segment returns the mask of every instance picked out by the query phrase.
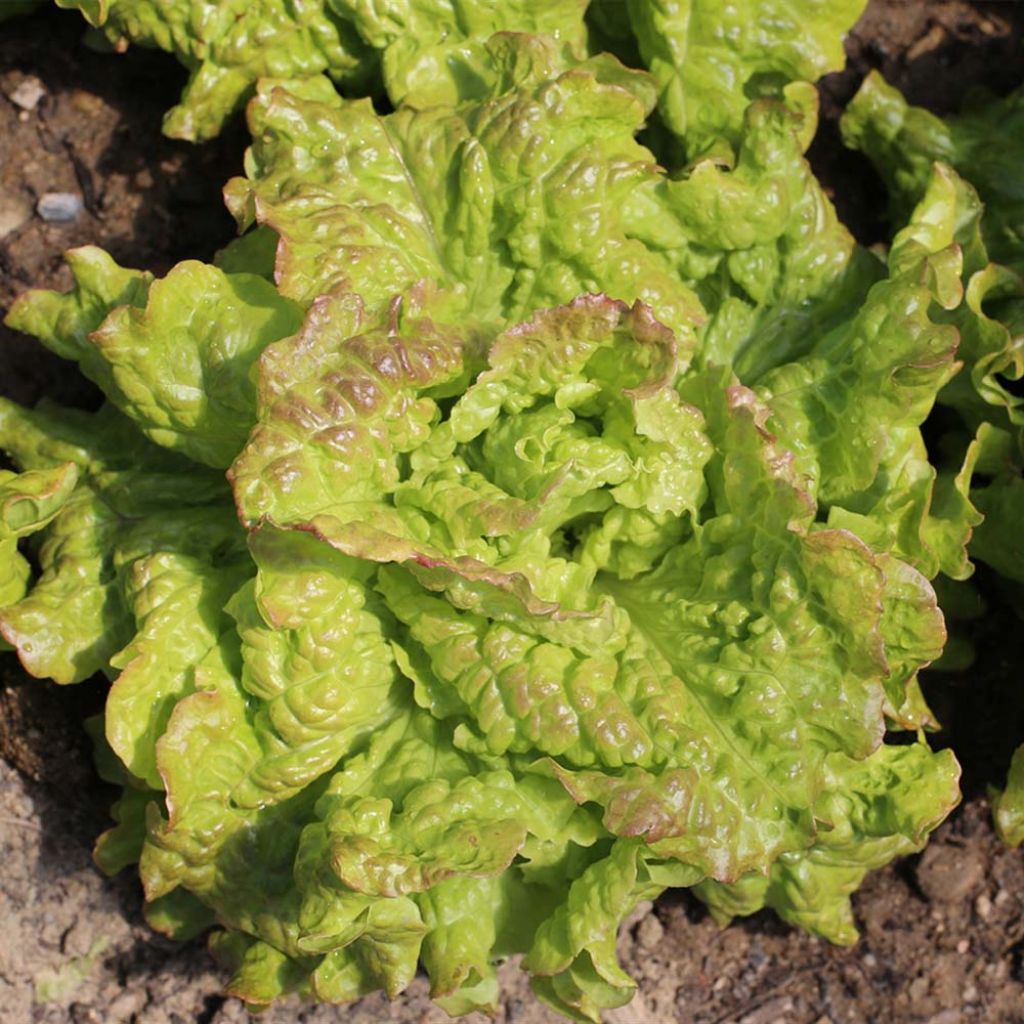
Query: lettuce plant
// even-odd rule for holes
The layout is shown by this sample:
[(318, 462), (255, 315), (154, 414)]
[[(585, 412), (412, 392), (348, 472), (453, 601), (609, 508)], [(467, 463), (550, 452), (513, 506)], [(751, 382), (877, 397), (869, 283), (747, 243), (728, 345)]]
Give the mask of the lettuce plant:
[[(411, 295), (378, 318), (347, 291), (315, 300), (298, 332), (262, 350), (253, 432), (230, 470), (241, 526), (220, 474), (188, 460), (215, 457), (216, 400), (190, 421), (156, 427), (123, 396), (167, 384), (169, 398), (188, 390), (165, 376), (159, 349), (172, 323), (140, 340), (137, 324), (174, 314), (161, 292), (183, 268), (151, 286), (146, 306), (114, 309), (88, 343), (112, 374), (106, 390), (155, 441), (109, 407), (94, 416), (4, 408), (3, 443), (24, 470), (13, 485), (28, 493), (48, 473), (48, 503), (31, 525), (52, 516), (34, 589), (0, 613), (0, 627), (33, 671), (69, 681), (102, 666), (114, 677), (103, 724), (125, 793), (97, 856), (111, 870), (138, 858), (154, 924), (181, 933), (216, 921), (229, 929), (215, 943), (236, 967), (230, 990), (257, 1004), (293, 989), (338, 1002), (379, 987), (399, 992), (422, 959), (441, 1003), (456, 1012), (494, 1005), (493, 958), (523, 950), (539, 995), (583, 1020), (629, 999), (633, 985), (614, 961), (615, 925), (635, 902), (669, 885), (694, 885), (722, 916), (768, 905), (840, 942), (854, 937), (847, 897), (867, 868), (917, 846), (957, 799), (957, 763), (920, 743), (885, 745), (885, 718), (908, 713), (915, 670), (942, 647), (942, 623), (925, 578), (890, 554), (876, 554), (850, 531), (816, 523), (816, 504), (798, 464), (764, 429), (771, 410), (726, 372), (687, 372), (674, 335), (643, 306), (584, 296), (498, 333), (428, 315), (445, 297)], [(218, 339), (196, 338), (192, 362), (179, 333), (177, 368), (214, 380)], [(253, 340), (269, 315), (257, 292), (233, 307), (232, 322)], [(90, 303), (78, 297), (30, 296), (19, 309), (59, 304), (66, 331)], [(120, 276), (107, 259), (89, 253), (91, 271)], [(224, 275), (236, 295), (255, 280)], [(170, 514), (168, 494), (189, 494)]]
[[(79, 366), (107, 398), (97, 413), (0, 403), (0, 444), (18, 469), (0, 477), (0, 633), (31, 673), (71, 684), (102, 671), (112, 683), (97, 737), (103, 774), (124, 788), (96, 858), (110, 872), (138, 862), (152, 925), (180, 937), (216, 927), (211, 943), (234, 972), (228, 990), (259, 1006), (291, 991), (338, 1003), (379, 988), (395, 996), (423, 963), (435, 998), (453, 1014), (496, 1005), (495, 961), (519, 952), (541, 998), (576, 1020), (628, 1002), (635, 986), (615, 960), (616, 928), (632, 906), (670, 886), (692, 887), (721, 920), (765, 907), (838, 943), (857, 936), (849, 899), (867, 871), (920, 846), (959, 799), (955, 757), (930, 750), (924, 732), (935, 724), (916, 679), (946, 641), (931, 579), (969, 574), (966, 546), (979, 515), (969, 496), (971, 461), (941, 471), (931, 464), (920, 430), (938, 398), (956, 392), (960, 336), (989, 330), (963, 289), (978, 252), (965, 234), (967, 192), (948, 169), (938, 169), (884, 260), (854, 244), (803, 158), (816, 121), (812, 89), (788, 83), (834, 57), (794, 63), (783, 46), (745, 57), (719, 121), (693, 129), (691, 111), (706, 109), (699, 81), (650, 57), (653, 78), (585, 48), (568, 28), (461, 18), (463, 36), (434, 35), (417, 4), (398, 16), (334, 0), (329, 9), (378, 53), (395, 110), (340, 96), (327, 78), (247, 64), (211, 122), (251, 88), (252, 149), (225, 196), (244, 233), (211, 264), (185, 261), (159, 281), (88, 247), (69, 254), (74, 290), (24, 295), (7, 320)], [(698, 157), (671, 176), (635, 136), (655, 107)], [(168, 25), (173, 5), (111, 5), (89, 8), (115, 27), (144, 11)], [(629, 4), (629, 28), (649, 55), (656, 5)], [(698, 5), (693, 50), (713, 49), (712, 5)], [(612, 11), (594, 9), (589, 29), (630, 45)], [(546, 7), (544, 16), (585, 25), (576, 4)], [(836, 31), (824, 23), (816, 46), (833, 55)], [(837, 28), (859, 5), (831, 4)]]
[[(1024, 376), (1024, 208), (1021, 198), (1019, 127), (1024, 125), (1024, 94), (1018, 91), (1002, 99), (978, 96), (961, 113), (946, 120), (909, 104), (877, 74), (868, 77), (843, 118), (843, 131), (848, 143), (863, 150), (880, 170), (890, 188), (894, 213), (943, 187), (957, 222), (956, 234), (964, 252), (963, 303), (950, 315), (960, 332), (959, 355), (965, 370), (940, 392), (938, 401), (956, 412), (960, 428), (947, 430), (942, 446), (961, 455), (971, 483), (970, 498), (981, 514), (970, 545), (971, 555), (992, 567), (1006, 583), (1011, 603), (1021, 609), (1020, 588), (1024, 581), (1024, 556), (1019, 527), (1024, 518), (1024, 401), (1016, 385)], [(1024, 841), (1024, 746), (1020, 747), (1010, 765), (1006, 790), (995, 798), (995, 819), (1002, 836), (1014, 845)], [(956, 168), (966, 181), (933, 162), (941, 160)]]

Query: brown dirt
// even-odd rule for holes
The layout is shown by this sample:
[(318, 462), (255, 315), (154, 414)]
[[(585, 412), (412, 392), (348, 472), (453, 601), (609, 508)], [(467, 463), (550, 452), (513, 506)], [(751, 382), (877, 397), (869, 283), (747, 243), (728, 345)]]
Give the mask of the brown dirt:
[[(963, 761), (969, 801), (941, 828), (926, 853), (873, 875), (854, 900), (863, 940), (853, 949), (840, 949), (788, 928), (766, 913), (721, 931), (685, 891), (639, 909), (621, 933), (621, 956), (641, 987), (632, 1005), (608, 1015), (609, 1024), (905, 1024), (1024, 1023), (1024, 853), (1003, 848), (992, 834), (984, 791), (1006, 763), (1010, 744), (1024, 734), (1015, 685), (1024, 650), (1019, 627), (1009, 629), (994, 612), (977, 635), (981, 659), (971, 674), (932, 678), (929, 690)], [(111, 794), (93, 776), (80, 722), (103, 701), (99, 682), (66, 689), (29, 680), (9, 656), (0, 663), (0, 936), (0, 1022), (222, 1023), (249, 1020), (240, 1002), (218, 995), (223, 980), (199, 943), (175, 945), (152, 933), (141, 920), (138, 883), (129, 871), (113, 881), (100, 877), (88, 858), (92, 840), (104, 828)], [(75, 244), (100, 243), (123, 262), (162, 271), (184, 256), (207, 257), (230, 236), (231, 226), (218, 201), (219, 186), (239, 167), (245, 134), (237, 125), (215, 144), (195, 149), (160, 137), (159, 114), (173, 103), (184, 76), (173, 62), (159, 54), (95, 55), (81, 46), (78, 16), (49, 12), (0, 27), (0, 209), (22, 206), (25, 222), (0, 240), (0, 311), (26, 286), (68, 286), (59, 253)], [(852, 67), (823, 86), (824, 124), (811, 156), (848, 222), (866, 242), (885, 237), (884, 194), (870, 167), (839, 148), (834, 117), (869, 67), (878, 67), (915, 101), (946, 111), (975, 83), (1003, 91), (1023, 79), (1024, 4), (874, 0), (848, 43)], [(30, 403), (44, 394), (78, 404), (94, 402), (95, 394), (60, 362), (0, 328), (0, 392)], [(447, 1017), (429, 1004), (423, 979), (393, 1005), (378, 996), (346, 1008), (284, 1006), (260, 1017), (264, 1024), (373, 1024), (380, 1021), (438, 1024)], [(498, 1024), (550, 1024), (556, 1019), (534, 1001), (514, 965), (503, 967), (506, 994)], [(46, 224), (31, 212), (38, 197), (48, 191), (76, 191), (86, 208), (72, 225)], [(35, 111), (22, 111), (7, 97), (28, 73), (40, 78), (46, 93)]]

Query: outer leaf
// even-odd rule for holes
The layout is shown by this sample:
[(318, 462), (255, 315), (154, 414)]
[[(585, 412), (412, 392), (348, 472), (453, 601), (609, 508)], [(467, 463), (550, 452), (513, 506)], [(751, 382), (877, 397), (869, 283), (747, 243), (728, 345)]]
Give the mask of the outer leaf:
[(80, 10), (91, 24), (102, 29), (116, 49), (124, 50), (130, 42), (171, 51), (189, 70), (191, 76), (180, 103), (165, 115), (164, 130), (169, 136), (199, 141), (217, 135), (230, 114), (242, 105), (260, 76), (271, 75), (300, 77), (327, 71), (338, 80), (364, 80), (372, 65), (368, 50), (348, 22), (331, 11), (322, 0), (294, 4), (288, 0), (234, 0), (213, 4), (197, 0), (57, 0), (58, 6)]
[(869, 75), (843, 117), (842, 128), (846, 144), (864, 151), (882, 172), (891, 190), (894, 218), (898, 224), (921, 197), (927, 185), (932, 163), (937, 160), (949, 164), (976, 188), (986, 207), (982, 223), (984, 238), (993, 260), (1021, 268), (1024, 264), (1024, 201), (1017, 186), (1024, 118), (1024, 92), (1019, 90), (1002, 99), (977, 95), (961, 114), (943, 119), (923, 109), (909, 105), (898, 91), (887, 84), (876, 71)]
[(424, 277), (461, 295), (463, 304), (480, 321), (515, 322), (538, 308), (568, 301), (581, 293), (602, 291), (629, 302), (639, 298), (654, 305), (664, 321), (686, 338), (701, 307), (662, 257), (632, 240), (625, 204), (633, 188), (657, 175), (652, 156), (632, 139), (644, 118), (644, 105), (621, 82), (623, 75), (608, 64), (563, 71), (549, 45), (537, 37), (498, 37), (488, 44), (494, 60), (509, 66), (509, 80), (496, 84), (495, 93), (457, 107), (403, 108), (381, 119), (367, 102), (345, 103), (322, 80), (297, 87), (267, 82), (250, 112), (255, 142), (247, 157), (248, 180), (236, 179), (227, 186), (228, 203), (243, 227), (256, 220), (280, 234), (277, 273), (284, 294), (306, 301), (338, 284), (359, 294), (374, 309)]
[(533, 987), (539, 997), (570, 1018), (582, 1021), (599, 1021), (601, 1010), (623, 1005), (631, 999), (636, 984), (619, 966), (615, 948), (618, 925), (641, 899), (654, 897), (662, 890), (659, 884), (643, 880), (641, 845), (632, 840), (620, 840), (614, 844), (608, 857), (593, 864), (570, 886), (567, 899), (540, 928), (524, 965), (534, 974)]
[(110, 557), (120, 525), (111, 510), (91, 491), (83, 488), (63, 507), (50, 528), (39, 553), (41, 575), (32, 590), (21, 601), (0, 610), (0, 635), (17, 650), (22, 664), (32, 675), (51, 678), (60, 683), (78, 682), (107, 667), (113, 654), (127, 640), (129, 625), (122, 601), (115, 587), (116, 571)]
[[(0, 402), (0, 444), (26, 469), (55, 473), (68, 472), (68, 462), (78, 467), (78, 485), (46, 529), (39, 552), (41, 575), (24, 599), (0, 611), (0, 630), (31, 673), (66, 683), (79, 681), (99, 670), (110, 670), (110, 657), (131, 638), (131, 622), (120, 585), (120, 573), (136, 559), (160, 549), (188, 553), (228, 552), (239, 531), (231, 521), (222, 481), (200, 469), (187, 470), (179, 458), (151, 445), (122, 418), (107, 407), (94, 414), (42, 406), (29, 413), (8, 402)], [(211, 512), (207, 505), (221, 501), (220, 512)]]
[(29, 563), (18, 551), (18, 541), (46, 526), (56, 515), (69, 498), (77, 482), (78, 472), (73, 463), (48, 469), (17, 474), (0, 469), (0, 608), (14, 603), (23, 597), (27, 589), (31, 574)]
[(1005, 789), (994, 796), (994, 813), (997, 829), (1003, 841), (1012, 846), (1020, 845), (1024, 840), (1024, 747), (1019, 747), (1014, 755), (1009, 770)]
[(157, 792), (144, 789), (126, 788), (123, 796), (112, 805), (111, 814), (116, 824), (98, 837), (93, 852), (93, 858), (98, 867), (108, 875), (114, 875), (139, 860), (146, 835), (146, 818), (148, 805), (160, 796)]
[[(27, 410), (0, 396), (0, 446), (20, 468), (33, 470), (50, 469), (69, 462), (93, 474), (131, 470), (142, 464), (158, 473), (180, 472), (188, 464), (178, 456), (155, 447), (136, 430), (128, 419), (106, 404), (94, 413), (60, 407), (43, 399), (33, 410)], [(196, 475), (204, 492), (208, 493), (208, 479), (201, 469)]]
[(121, 671), (110, 691), (106, 706), (106, 735), (112, 748), (132, 774), (157, 790), (164, 788), (156, 766), (156, 743), (165, 730), (174, 705), (194, 689), (195, 668), (218, 643), (227, 626), (224, 604), (252, 571), (247, 564), (214, 566), (208, 561), (171, 551), (161, 551), (132, 563), (126, 589), (138, 631), (130, 644), (110, 660), (113, 667)]
[(512, 877), (510, 872), (500, 878), (484, 879), (454, 879), (436, 886), (418, 900), (425, 923), (431, 930), (424, 942), (421, 955), (431, 980), (431, 995), (453, 1016), (476, 1010), (495, 1012), (499, 995), (496, 977), (489, 955), (494, 946), (495, 932), (492, 909), (502, 882)]
[(303, 989), (308, 966), (289, 957), (268, 943), (251, 939), (240, 933), (227, 933), (227, 942), (215, 936), (212, 944), (214, 952), (234, 968), (226, 991), (255, 1008), (265, 1007), (277, 999)]
[(892, 551), (931, 577), (940, 571), (960, 579), (972, 572), (964, 550), (979, 517), (967, 496), (971, 471), (939, 477), (929, 460), (919, 428), (959, 365), (954, 361), (959, 338), (945, 311), (960, 302), (962, 254), (957, 238), (964, 220), (957, 183), (940, 169), (909, 226), (897, 237), (890, 255), (890, 278), (873, 286), (857, 314), (820, 340), (808, 357), (775, 370), (764, 379), (758, 390), (773, 408), (772, 428), (795, 453), (819, 500), (829, 508), (829, 523), (856, 531), (877, 549)]
[[(148, 899), (156, 901), (182, 886), (217, 911), (218, 919), (224, 924), (264, 939), (287, 957), (303, 957), (296, 945), (298, 902), (291, 875), (301, 829), (310, 816), (315, 793), (306, 791), (300, 798), (262, 811), (240, 809), (231, 802), (231, 792), (260, 760), (260, 748), (246, 714), (244, 701), (231, 674), (232, 657), (210, 656), (196, 671), (199, 691), (179, 702), (158, 745), (157, 760), (166, 788), (167, 820), (151, 808), (140, 868)], [(240, 995), (257, 1002), (266, 992), (247, 983)], [(307, 960), (303, 971), (313, 968)]]
[(89, 338), (111, 310), (122, 305), (143, 307), (153, 276), (146, 272), (122, 268), (103, 250), (90, 246), (68, 250), (64, 257), (74, 279), (73, 289), (67, 293), (45, 290), (32, 290), (20, 296), (13, 304), (4, 321), (11, 328), (33, 335), (58, 355), (78, 362), (87, 376), (101, 384), (110, 377)]
[(369, 45), (381, 52), (383, 77), (392, 103), (410, 102), (423, 107), (453, 103), (480, 89), (480, 82), (494, 74), (485, 43), (494, 33), (505, 31), (551, 36), (579, 58), (583, 49), (585, 0), (555, 0), (540, 5), (529, 0), (508, 0), (500, 4), (478, 0), (392, 0), (382, 3), (367, 0), (332, 0), (333, 9), (352, 23)]
[(238, 621), (244, 663), (241, 686), (261, 703), (253, 721), (254, 734), (263, 752), (248, 778), (233, 791), (233, 799), (242, 806), (258, 806), (282, 800), (329, 770), (349, 751), (396, 713), (392, 690), (396, 674), (390, 649), (364, 587), (365, 572), (305, 534), (283, 534), (268, 530), (253, 535), (250, 542), (259, 572), (254, 588), (241, 591), (230, 609)]
[(991, 565), (1006, 579), (1024, 582), (1024, 547), (1020, 532), (1021, 517), (1024, 512), (1024, 478), (1022, 474), (1024, 459), (1019, 436), (985, 423), (980, 427), (973, 446), (977, 473), (981, 478), (972, 495), (984, 517), (972, 541), (972, 554)]
[(268, 343), (294, 333), (302, 320), (298, 306), (279, 296), (271, 284), (250, 274), (230, 274), (195, 261), (180, 264), (165, 278), (152, 286), (145, 309), (123, 306), (112, 313), (91, 337), (105, 366), (96, 378), (113, 402), (156, 443), (181, 451), (196, 461), (217, 467), (227, 466), (243, 445), (254, 418), (255, 391), (249, 370)]
[(844, 66), (843, 35), (857, 20), (865, 5), (864, 0), (800, 0), (796, 3), (777, 0), (748, 0), (744, 3), (724, 5), (713, 0), (683, 0), (680, 4), (661, 0), (628, 0), (629, 17), (642, 56), (659, 86), (659, 108), (668, 127), (684, 139), (688, 154), (695, 155), (721, 136), (735, 141), (749, 100), (761, 96), (779, 97), (787, 83), (799, 80), (812, 81)]
[(732, 365), (745, 383), (752, 383), (769, 369), (803, 356), (816, 338), (847, 317), (882, 271), (874, 257), (859, 249), (836, 215), (803, 154), (816, 126), (816, 103), (798, 111), (779, 102), (758, 101), (747, 107), (737, 154), (725, 161), (716, 154), (695, 161), (682, 175), (642, 183), (628, 196), (630, 232), (652, 250), (664, 252), (696, 288), (712, 317), (702, 333), (698, 357), (705, 364)]
[(155, 930), (175, 940), (187, 942), (208, 930), (217, 923), (212, 911), (186, 890), (178, 889), (157, 900), (144, 905), (144, 914), (146, 923)]
[(836, 754), (828, 764), (829, 782), (815, 814), (825, 827), (813, 847), (806, 852), (786, 854), (775, 864), (769, 876), (751, 876), (730, 887), (711, 882), (702, 883), (697, 890), (722, 921), (737, 913), (747, 915), (768, 904), (789, 921), (838, 943), (850, 944), (858, 937), (849, 898), (869, 870), (882, 866), (894, 857), (921, 849), (929, 833), (959, 800), (959, 767), (949, 750), (934, 754), (922, 744), (881, 747), (870, 759), (857, 763)]

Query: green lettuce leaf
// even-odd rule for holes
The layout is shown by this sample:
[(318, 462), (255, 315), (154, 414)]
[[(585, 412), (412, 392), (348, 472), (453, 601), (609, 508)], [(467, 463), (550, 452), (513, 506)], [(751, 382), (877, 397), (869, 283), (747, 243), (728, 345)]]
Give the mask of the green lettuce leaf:
[(889, 255), (889, 278), (874, 284), (857, 313), (825, 335), (802, 360), (775, 369), (760, 381), (758, 392), (772, 408), (771, 429), (795, 455), (818, 500), (827, 508), (830, 524), (855, 531), (878, 551), (891, 551), (931, 578), (940, 572), (959, 580), (972, 572), (965, 549), (981, 517), (968, 495), (972, 467), (969, 461), (940, 474), (931, 463), (920, 428), (960, 367), (956, 358), (962, 333), (953, 326), (964, 319), (958, 307), (964, 293), (961, 279), (965, 249), (959, 241), (972, 212), (959, 180), (940, 167), (908, 226), (897, 236)]
[(816, 129), (817, 102), (800, 107), (761, 99), (747, 107), (736, 157), (712, 155), (694, 161), (682, 175), (659, 178), (630, 193), (630, 231), (650, 249), (664, 252), (686, 280), (692, 281), (711, 318), (701, 333), (698, 360), (706, 365), (732, 365), (744, 383), (752, 384), (771, 368), (802, 357), (815, 340), (848, 317), (883, 271), (875, 257), (856, 246), (815, 176), (803, 153)]
[(330, 0), (333, 10), (350, 22), (370, 47), (381, 52), (382, 74), (392, 104), (410, 102), (419, 107), (444, 106), (475, 95), (494, 73), (494, 64), (486, 44), (493, 34), (508, 31), (550, 37), (566, 50), (566, 64), (582, 59), (584, 48), (584, 12), (588, 0), (553, 0), (539, 4), (531, 0), (507, 0), (499, 4), (477, 0), (387, 0), (383, 3), (366, 0)]
[(995, 821), (998, 832), (1003, 841), (1012, 846), (1017, 846), (1024, 842), (1024, 746), (1017, 748), (1011, 761), (1004, 790), (994, 794), (993, 807)]
[(248, 273), (227, 274), (215, 267), (189, 260), (176, 266), (164, 279), (154, 282), (151, 276), (120, 268), (102, 251), (88, 248), (70, 251), (67, 258), (76, 282), (72, 292), (31, 291), (20, 297), (5, 320), (9, 326), (35, 335), (60, 356), (76, 360), (85, 374), (102, 388), (109, 400), (157, 444), (181, 451), (195, 461), (225, 468), (242, 447), (255, 416), (255, 388), (250, 373), (254, 362), (266, 345), (294, 332), (302, 321), (299, 306), (280, 297), (271, 283)]
[(224, 605), (250, 572), (250, 565), (210, 561), (167, 549), (134, 561), (125, 581), (126, 601), (132, 609), (137, 631), (131, 642), (111, 659), (112, 668), (120, 670), (105, 704), (106, 735), (111, 747), (130, 772), (156, 790), (164, 788), (156, 766), (156, 745), (176, 704), (193, 689), (196, 666), (210, 653), (227, 627)]
[(751, 875), (730, 886), (711, 881), (701, 883), (696, 889), (722, 923), (737, 914), (749, 914), (769, 905), (787, 920), (842, 945), (856, 941), (857, 931), (849, 898), (869, 870), (882, 866), (894, 857), (921, 850), (930, 832), (959, 801), (959, 767), (949, 750), (934, 754), (922, 743), (907, 746), (884, 746), (868, 759), (858, 762), (833, 754), (828, 766), (829, 783), (814, 814), (823, 827), (811, 849), (781, 856), (768, 875)]
[[(642, 837), (654, 855), (726, 882), (815, 843), (815, 810), (828, 786), (829, 758), (868, 759), (881, 744), (886, 713), (908, 701), (917, 670), (940, 650), (944, 631), (927, 580), (890, 555), (878, 557), (850, 532), (821, 527), (798, 460), (777, 447), (764, 427), (772, 411), (721, 372), (679, 380), (674, 341), (643, 310), (592, 297), (547, 312), (499, 336), (488, 348), (488, 366), (452, 405), (441, 398), (463, 379), (474, 343), (415, 315), (345, 338), (361, 322), (344, 296), (315, 306), (302, 335), (267, 349), (260, 423), (231, 472), (244, 521), (301, 531), (377, 569), (375, 589), (401, 628), (393, 652), (419, 706), (454, 726), (453, 743), (470, 756), (546, 755), (532, 770), (560, 781), (577, 804), (600, 807), (605, 830), (624, 839)], [(645, 530), (662, 525), (660, 548), (621, 576), (609, 571), (615, 545), (633, 512), (646, 514)], [(922, 801), (936, 823), (948, 808), (934, 793)]]
[(971, 495), (985, 518), (974, 534), (971, 547), (972, 554), (993, 567), (1003, 577), (1011, 581), (1024, 582), (1024, 546), (1020, 534), (1021, 517), (1024, 512), (1024, 450), (1021, 445), (1022, 433), (1005, 430), (984, 422), (979, 429), (973, 445), (974, 468), (977, 480)]
[(24, 293), (13, 304), (3, 321), (11, 328), (34, 336), (58, 356), (78, 362), (84, 373), (98, 383), (106, 377), (104, 364), (89, 339), (110, 311), (121, 306), (144, 306), (154, 276), (146, 272), (121, 267), (103, 250), (89, 246), (66, 251), (64, 258), (73, 277), (73, 289), (64, 293), (39, 289)]
[(298, 85), (264, 82), (249, 114), (255, 141), (246, 158), (247, 179), (234, 179), (227, 187), (228, 203), (242, 227), (258, 221), (280, 235), (276, 274), (283, 293), (305, 303), (337, 286), (359, 294), (372, 311), (423, 279), (456, 292), (459, 306), (484, 323), (512, 323), (545, 306), (565, 302), (582, 293), (602, 291), (629, 302), (642, 298), (685, 340), (699, 314), (699, 303), (664, 258), (631, 238), (628, 198), (641, 182), (658, 177), (652, 156), (632, 138), (645, 119), (644, 104), (611, 65), (585, 66), (563, 72), (551, 45), (535, 37), (498, 36), (488, 44), (494, 60), (508, 65), (508, 80), (473, 102), (420, 110), (408, 104), (381, 118), (367, 101), (344, 102), (322, 78)]
[(19, 474), (0, 469), (0, 609), (13, 604), (25, 597), (31, 577), (31, 566), (18, 549), (18, 541), (42, 529), (57, 516), (70, 497), (78, 480), (78, 469), (72, 462), (45, 470), (30, 471)]
[(1024, 270), (1024, 200), (1019, 185), (1019, 166), (1023, 155), (1020, 141), (1024, 127), (1024, 91), (1018, 90), (1001, 99), (982, 94), (973, 95), (960, 114), (942, 118), (924, 109), (910, 105), (896, 89), (888, 85), (877, 72), (871, 72), (848, 107), (841, 123), (844, 139), (849, 146), (863, 151), (879, 169), (890, 189), (894, 222), (900, 223), (925, 192), (933, 162), (940, 161), (950, 165), (977, 190), (985, 206), (982, 224), (984, 239), (993, 260)]
[(132, 43), (173, 53), (188, 70), (190, 76), (180, 103), (165, 114), (163, 131), (171, 137), (200, 141), (217, 135), (228, 118), (251, 95), (256, 79), (266, 75), (301, 77), (326, 72), (339, 82), (365, 88), (372, 82), (375, 60), (349, 20), (323, 0), (305, 0), (300, 5), (289, 0), (235, 0), (213, 4), (200, 0), (56, 0), (59, 7), (79, 10), (90, 24), (100, 30), (119, 52)]
[(37, 556), (40, 576), (21, 598), (0, 609), (0, 633), (15, 649), (28, 672), (64, 683), (78, 682), (101, 670), (113, 675), (112, 656), (131, 639), (133, 623), (122, 583), (135, 561), (159, 550), (207, 557), (228, 551), (242, 536), (235, 522), (223, 479), (149, 443), (119, 414), (106, 405), (94, 414), (42, 404), (31, 412), (0, 399), (0, 445), (19, 466), (39, 479), (66, 476), (62, 502), (40, 535)]
[[(735, 142), (740, 133), (744, 111), (751, 100), (764, 97), (779, 98), (795, 86), (805, 93), (814, 93), (807, 83), (844, 66), (843, 37), (864, 10), (865, 0), (752, 0), (726, 5), (712, 0), (685, 0), (675, 3), (664, 0), (627, 0), (628, 19), (642, 58), (659, 86), (659, 110), (667, 126), (684, 140), (687, 153), (694, 157), (722, 138)], [(608, 9), (618, 6), (611, 0), (596, 0), (596, 7)]]

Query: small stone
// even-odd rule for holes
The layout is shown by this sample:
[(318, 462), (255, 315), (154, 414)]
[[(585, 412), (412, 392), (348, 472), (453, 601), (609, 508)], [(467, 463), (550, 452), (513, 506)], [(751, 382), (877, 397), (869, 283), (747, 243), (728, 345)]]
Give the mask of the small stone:
[(993, 907), (992, 902), (988, 896), (983, 893), (976, 898), (974, 905), (975, 912), (982, 921), (987, 921), (991, 916)]
[(145, 988), (138, 988), (133, 990), (125, 991), (111, 1002), (107, 1007), (108, 1019), (119, 1024), (132, 1020), (144, 1008), (147, 998)]
[(9, 235), (26, 223), (32, 216), (32, 206), (24, 197), (0, 195), (0, 239)]
[(36, 209), (39, 216), (45, 221), (52, 223), (70, 223), (77, 219), (82, 210), (83, 206), (81, 197), (74, 193), (50, 192), (41, 196), (37, 203)]
[(984, 877), (985, 867), (982, 858), (971, 850), (951, 845), (937, 845), (927, 848), (916, 867), (916, 879), (924, 895), (933, 903), (955, 903), (965, 898), (979, 887)]
[(97, 937), (90, 928), (86, 920), (79, 917), (65, 933), (62, 939), (61, 951), (66, 955), (73, 957), (86, 957), (93, 947)]
[(976, 987), (972, 985), (968, 985), (963, 991), (962, 996), (964, 1003), (973, 1003), (978, 1001), (978, 991)]
[(919, 976), (912, 981), (909, 987), (909, 994), (912, 1001), (916, 1002), (925, 998), (928, 994), (930, 987), (930, 982), (928, 978), (923, 976)]
[(26, 75), (8, 94), (9, 99), (17, 106), (24, 111), (33, 111), (46, 94), (46, 90), (42, 82), (35, 75)]
[(639, 925), (637, 932), (637, 940), (641, 948), (648, 950), (652, 950), (658, 947), (664, 936), (664, 929), (661, 923), (654, 914), (649, 914)]
[(956, 950), (958, 954), (966, 954), (970, 948), (970, 942), (966, 939), (962, 939), (957, 943)]
[(963, 1018), (959, 1009), (952, 1008), (944, 1010), (928, 1019), (927, 1024), (961, 1024)]
[(864, 966), (870, 969), (877, 966), (877, 958), (871, 953), (866, 953), (862, 958), (862, 962)]
[(1011, 899), (1010, 893), (1005, 889), (1000, 889), (995, 896), (994, 901), (995, 906), (1002, 907), (1006, 905)]

